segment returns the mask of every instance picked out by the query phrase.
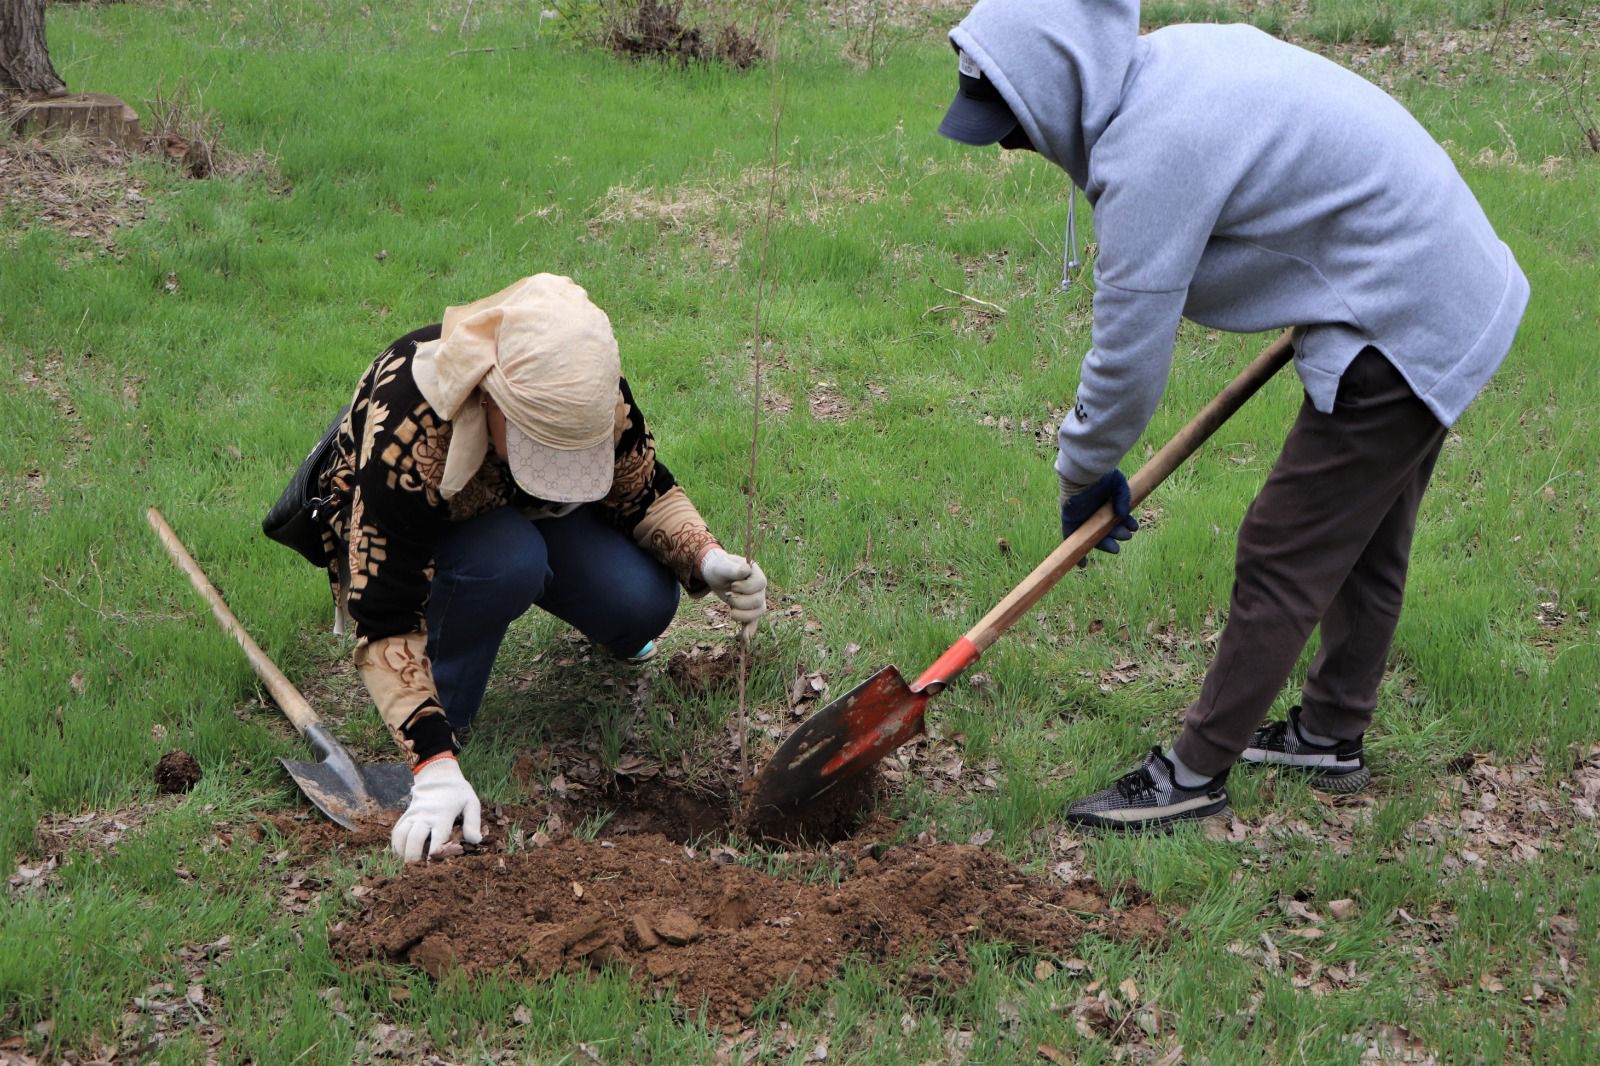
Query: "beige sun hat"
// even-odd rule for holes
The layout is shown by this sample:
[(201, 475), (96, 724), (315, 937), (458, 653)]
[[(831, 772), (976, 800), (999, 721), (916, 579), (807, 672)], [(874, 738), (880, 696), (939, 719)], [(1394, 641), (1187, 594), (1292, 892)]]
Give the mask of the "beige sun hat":
[(506, 416), (508, 464), (519, 487), (550, 503), (587, 502), (603, 499), (611, 487), (615, 463), (613, 438), (620, 374), (618, 349), (608, 318), (569, 277), (538, 273), (491, 296), (445, 310), (440, 340), (417, 345), (412, 372), (422, 395), (437, 412), (452, 423), (452, 436), (441, 487), (444, 497), (454, 496), (477, 473), (489, 448), (487, 420), (477, 392), (486, 393)]

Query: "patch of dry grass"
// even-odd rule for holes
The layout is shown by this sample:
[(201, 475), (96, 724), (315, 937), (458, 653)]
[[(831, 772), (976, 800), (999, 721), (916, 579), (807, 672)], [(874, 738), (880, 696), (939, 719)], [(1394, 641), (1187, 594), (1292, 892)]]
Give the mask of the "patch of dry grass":
[(275, 175), (277, 161), (262, 149), (249, 152), (240, 152), (222, 145), (224, 126), (220, 117), (206, 107), (190, 83), (181, 78), (171, 91), (159, 85), (147, 108), (145, 125), (147, 150), (176, 165), (186, 177), (201, 179), (212, 177), (232, 178)]
[[(13, 232), (35, 225), (57, 228), (114, 252), (116, 231), (145, 220), (150, 200), (159, 194), (158, 174), (140, 166), (154, 158), (176, 167), (186, 178), (264, 178), (271, 185), (283, 184), (275, 159), (263, 150), (242, 153), (222, 145), (222, 121), (205, 108), (188, 83), (181, 80), (171, 92), (159, 88), (144, 112), (144, 150), (131, 153), (120, 146), (73, 131), (43, 131), (0, 137), (0, 205), (21, 223)], [(0, 130), (11, 129), (0, 114)]]
[(735, 263), (743, 247), (746, 234), (764, 221), (770, 185), (774, 225), (785, 221), (814, 227), (832, 224), (843, 210), (859, 205), (880, 202), (886, 193), (882, 186), (872, 182), (861, 183), (844, 168), (805, 171), (783, 163), (775, 172), (763, 163), (720, 177), (668, 186), (626, 184), (614, 185), (588, 209), (589, 234), (598, 237), (614, 227), (640, 222), (654, 222), (659, 232), (686, 234), (709, 253), (715, 265), (721, 267)]
[(40, 224), (64, 229), (73, 236), (109, 246), (117, 229), (144, 219), (146, 209), (145, 182), (130, 171), (131, 157), (120, 148), (69, 133), (57, 136), (21, 138), (0, 142), (0, 202), (25, 225)]

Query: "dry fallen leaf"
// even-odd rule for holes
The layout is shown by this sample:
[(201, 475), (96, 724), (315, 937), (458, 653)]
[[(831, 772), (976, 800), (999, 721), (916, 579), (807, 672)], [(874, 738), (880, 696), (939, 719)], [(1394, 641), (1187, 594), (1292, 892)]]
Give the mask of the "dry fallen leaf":
[(1305, 922), (1316, 923), (1323, 921), (1321, 917), (1304, 903), (1292, 898), (1283, 901), (1282, 905), (1286, 916)]
[(1268, 934), (1264, 932), (1261, 936), (1265, 952), (1264, 960), (1266, 968), (1269, 973), (1279, 973), (1282, 969), (1281, 957), (1277, 948)]
[(796, 679), (790, 689), (790, 708), (795, 708), (808, 701), (817, 699), (827, 692), (829, 684), (821, 673), (808, 673)]

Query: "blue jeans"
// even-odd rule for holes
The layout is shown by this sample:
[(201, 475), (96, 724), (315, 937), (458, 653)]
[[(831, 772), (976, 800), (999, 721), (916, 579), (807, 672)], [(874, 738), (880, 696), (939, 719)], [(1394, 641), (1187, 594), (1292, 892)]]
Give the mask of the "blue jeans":
[(676, 610), (681, 589), (671, 571), (602, 518), (591, 504), (562, 517), (531, 521), (513, 508), (501, 508), (454, 525), (435, 551), (435, 570), (427, 612), (428, 650), (437, 691), (453, 730), (466, 731), (479, 709), (497, 653), (510, 623), (535, 605), (565, 621), (614, 654), (631, 656), (666, 629)]

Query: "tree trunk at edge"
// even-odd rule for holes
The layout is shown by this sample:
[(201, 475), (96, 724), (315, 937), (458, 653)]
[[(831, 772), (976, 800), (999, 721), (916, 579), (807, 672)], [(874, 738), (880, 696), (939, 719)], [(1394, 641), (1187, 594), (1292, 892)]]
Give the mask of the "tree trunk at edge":
[(53, 96), (66, 94), (65, 84), (53, 68), (48, 54), (45, 35), (45, 0), (0, 0), (0, 95), (10, 92), (25, 96)]

